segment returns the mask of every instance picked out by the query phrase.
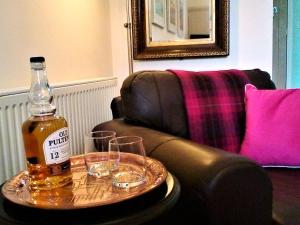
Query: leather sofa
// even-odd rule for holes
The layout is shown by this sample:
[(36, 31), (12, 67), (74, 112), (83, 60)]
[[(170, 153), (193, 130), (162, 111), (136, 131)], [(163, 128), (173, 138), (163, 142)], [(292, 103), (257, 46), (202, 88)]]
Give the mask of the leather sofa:
[[(114, 119), (98, 125), (93, 130), (107, 129), (116, 131), (118, 136), (125, 135), (137, 135), (143, 137), (147, 155), (161, 161), (173, 175), (177, 176), (182, 188), (180, 199), (176, 206), (168, 215), (165, 224), (177, 224), (234, 225), (259, 225), (282, 224), (294, 224), (285, 222), (288, 220), (285, 205), (282, 209), (279, 196), (284, 188), (282, 183), (286, 178), (284, 169), (275, 169), (267, 171), (252, 161), (244, 157), (215, 148), (195, 143), (189, 139), (189, 135), (186, 115), (181, 87), (178, 78), (168, 71), (140, 71), (129, 76), (124, 82), (121, 89), (121, 96), (113, 99), (111, 106)], [(274, 89), (275, 87), (268, 73), (257, 69), (244, 71), (253, 85), (260, 89)], [(281, 187), (275, 191), (277, 196), (273, 196), (273, 190), (274, 182)]]

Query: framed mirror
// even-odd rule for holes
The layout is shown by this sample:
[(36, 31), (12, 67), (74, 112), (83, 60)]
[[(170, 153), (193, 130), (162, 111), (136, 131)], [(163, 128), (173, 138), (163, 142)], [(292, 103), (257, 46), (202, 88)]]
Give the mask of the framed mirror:
[(217, 57), (229, 55), (229, 0), (131, 0), (132, 18), (133, 58), (137, 60), (150, 59), (189, 58), (194, 57)]

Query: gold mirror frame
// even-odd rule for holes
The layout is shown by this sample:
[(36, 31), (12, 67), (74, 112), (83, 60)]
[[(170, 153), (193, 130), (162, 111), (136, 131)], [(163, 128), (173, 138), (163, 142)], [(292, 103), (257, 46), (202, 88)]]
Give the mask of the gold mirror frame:
[(187, 44), (183, 43), (182, 45), (178, 44), (174, 45), (170, 44), (169, 45), (149, 46), (147, 44), (147, 25), (146, 0), (131, 0), (132, 12), (132, 27), (133, 49), (133, 58), (136, 60), (159, 59), (205, 57), (214, 57), (229, 56), (229, 0), (215, 0), (215, 43), (197, 43)]

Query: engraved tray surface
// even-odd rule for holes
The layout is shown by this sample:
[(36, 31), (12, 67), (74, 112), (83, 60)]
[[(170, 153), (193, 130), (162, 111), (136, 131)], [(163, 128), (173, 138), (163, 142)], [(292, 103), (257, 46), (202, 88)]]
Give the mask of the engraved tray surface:
[(111, 177), (95, 178), (87, 175), (83, 154), (78, 156), (71, 157), (71, 169), (73, 178), (73, 182), (66, 186), (47, 191), (35, 191), (31, 192), (26, 188), (21, 188), (16, 191), (14, 187), (20, 183), (21, 177), (25, 175), (26, 171), (21, 172), (5, 183), (2, 188), (2, 192), (5, 198), (17, 204), (30, 207), (46, 209), (64, 210), (86, 208), (112, 204), (136, 197), (152, 190), (162, 184), (166, 179), (167, 175), (167, 171), (163, 164), (156, 160), (148, 157), (146, 157), (147, 166), (146, 175), (146, 181), (142, 184), (136, 187), (127, 189), (120, 188), (112, 186)]

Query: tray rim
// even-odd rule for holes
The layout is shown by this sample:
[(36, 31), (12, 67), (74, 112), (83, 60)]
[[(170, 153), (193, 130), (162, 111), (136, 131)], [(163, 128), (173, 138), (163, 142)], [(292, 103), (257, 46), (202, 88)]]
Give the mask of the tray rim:
[[(91, 208), (104, 206), (116, 204), (129, 200), (133, 198), (141, 196), (160, 186), (165, 182), (167, 178), (169, 173), (165, 166), (164, 167), (163, 163), (158, 160), (148, 156), (146, 156), (146, 161), (151, 161), (153, 162), (148, 165), (152, 165), (154, 163), (160, 167), (161, 167), (163, 176), (157, 176), (155, 182), (150, 183), (142, 189), (140, 190), (143, 190), (134, 194), (136, 195), (129, 195), (122, 198), (118, 200), (112, 202), (108, 202), (107, 200), (103, 202), (94, 203), (91, 205), (82, 205), (70, 207), (55, 207), (52, 205), (45, 206), (45, 205), (32, 204), (32, 203), (26, 201), (25, 199), (21, 200), (21, 199), (17, 197), (13, 199), (10, 195), (6, 195), (6, 193), (4, 190), (6, 186), (13, 179), (19, 175), (27, 171), (25, 170), (21, 171), (10, 179), (4, 182), (1, 186), (1, 192), (4, 198), (5, 199), (14, 204), (25, 207), (29, 208), (53, 211), (61, 211), (74, 210)], [(77, 155), (70, 157), (73, 158), (82, 157), (85, 155)], [(156, 182), (158, 180), (159, 178), (159, 182)], [(66, 187), (62, 187), (60, 188), (64, 188)], [(126, 191), (125, 189), (122, 190)]]

